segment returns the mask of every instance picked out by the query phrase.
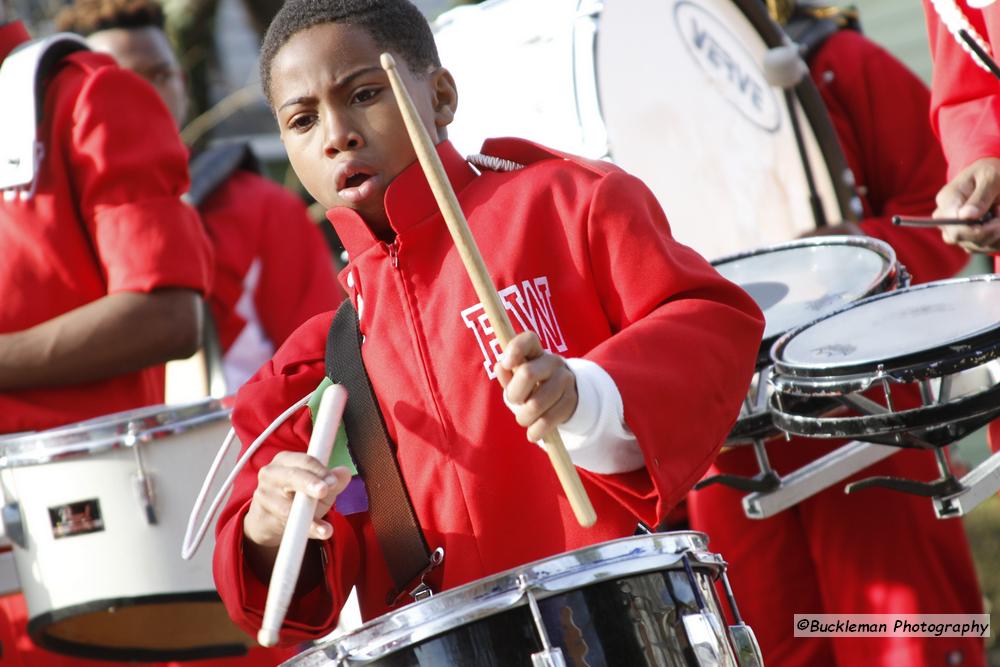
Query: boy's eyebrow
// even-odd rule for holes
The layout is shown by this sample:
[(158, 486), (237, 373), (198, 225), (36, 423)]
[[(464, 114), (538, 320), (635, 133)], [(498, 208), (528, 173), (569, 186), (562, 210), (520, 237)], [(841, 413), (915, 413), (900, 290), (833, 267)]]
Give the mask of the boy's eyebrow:
[[(383, 72), (382, 66), (372, 66), (364, 67), (349, 74), (340, 80), (334, 83), (333, 88), (343, 88), (356, 78), (370, 73), (374, 71)], [(304, 96), (299, 96), (289, 99), (278, 107), (277, 111), (280, 111), (286, 107), (315, 98), (309, 94)]]

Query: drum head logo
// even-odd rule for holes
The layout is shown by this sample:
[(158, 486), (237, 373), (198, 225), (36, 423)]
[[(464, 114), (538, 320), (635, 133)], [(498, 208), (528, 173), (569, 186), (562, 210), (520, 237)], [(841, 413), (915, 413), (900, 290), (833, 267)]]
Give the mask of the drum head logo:
[(737, 36), (728, 29), (723, 22), (704, 8), (686, 0), (680, 0), (674, 7), (675, 26), (688, 52), (712, 82), (712, 87), (716, 90), (748, 120), (767, 132), (776, 132), (780, 125), (781, 117), (776, 97), (755, 60)]

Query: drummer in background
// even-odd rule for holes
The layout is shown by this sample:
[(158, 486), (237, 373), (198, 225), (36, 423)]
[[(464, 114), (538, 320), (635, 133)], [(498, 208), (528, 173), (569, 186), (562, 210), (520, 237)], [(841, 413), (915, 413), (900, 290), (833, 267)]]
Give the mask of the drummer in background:
[[(186, 154), (167, 110), (151, 88), (134, 74), (119, 69), (107, 55), (78, 52), (65, 57), (45, 88), (43, 121), (39, 136), (45, 147), (34, 197), (0, 199), (0, 283), (4, 300), (0, 313), (0, 434), (46, 429), (115, 412), (163, 402), (163, 388), (156, 367), (167, 361), (192, 355), (200, 341), (202, 296), (211, 283), (212, 249), (195, 212), (180, 199), (188, 184)], [(36, 648), (27, 637), (25, 600), (19, 593), (0, 599), (0, 636), (3, 664), (48, 666), (62, 664), (62, 657)], [(22, 24), (6, 13), (0, 0), (0, 61), (29, 37)], [(32, 128), (0, 127), (0, 133), (25, 131)], [(27, 104), (2, 92), (6, 104)]]
[[(934, 216), (940, 218), (976, 219), (988, 214), (997, 215), (1000, 193), (1000, 70), (996, 70), (994, 45), (1000, 43), (1000, 6), (989, 1), (947, 3), (924, 0), (933, 63), (931, 109), (931, 122), (941, 142), (948, 164), (949, 183), (939, 191)], [(958, 245), (970, 252), (994, 254), (994, 271), (1000, 271), (1000, 216), (976, 226), (942, 226), (944, 240)], [(962, 27), (989, 55), (992, 63), (975, 59), (957, 32)], [(994, 451), (1000, 450), (1000, 422), (994, 421), (989, 428), (989, 442)]]
[[(431, 29), (417, 8), (405, 0), (289, 0), (276, 16), (264, 40), (261, 65), (264, 85), (293, 167), (310, 192), (324, 205), (352, 260), (341, 276), (360, 317), (364, 358), (418, 520), (431, 549), (444, 547), (444, 560), (424, 580), (438, 592), (547, 556), (633, 533), (639, 519), (655, 525), (705, 471), (739, 409), (762, 332), (759, 311), (746, 294), (720, 277), (703, 259), (671, 238), (662, 211), (648, 188), (610, 164), (568, 156), (516, 138), (487, 141), (474, 169), (445, 138), (458, 101), (454, 80), (440, 65)], [(218, 522), (215, 561), (216, 584), (233, 618), (250, 633), (259, 628), (271, 569), (294, 490), (321, 498), (299, 583), (280, 639), (285, 642), (322, 636), (333, 629), (348, 593), (357, 584), (362, 616), (369, 619), (410, 600), (405, 594), (392, 603), (393, 584), (366, 510), (330, 507), (347, 482), (346, 468), (328, 469), (304, 453), (311, 428), (308, 412), (301, 412), (274, 433), (241, 473)], [(534, 308), (539, 328), (539, 332), (521, 332), (501, 357), (422, 172), (378, 56), (391, 51), (448, 172), (496, 283), (512, 308)], [(303, 325), (238, 394), (233, 420), (241, 441), (249, 444), (284, 410), (316, 388), (324, 376), (323, 356), (332, 313)], [(543, 451), (531, 442), (559, 426), (598, 515), (594, 527), (579, 527)]]
[[(839, 484), (767, 520), (748, 520), (740, 505), (744, 493), (721, 484), (689, 494), (691, 526), (711, 535), (711, 545), (732, 565), (731, 581), (745, 619), (756, 631), (767, 666), (820, 667), (984, 665), (984, 642), (972, 638), (867, 637), (794, 638), (793, 615), (797, 613), (881, 614), (886, 613), (981, 613), (982, 599), (963, 526), (959, 521), (938, 521), (928, 499), (893, 491), (872, 489), (846, 496)], [(845, 28), (817, 42), (824, 28), (809, 8), (784, 5), (780, 18), (793, 38), (805, 44), (808, 63), (858, 183), (865, 214), (861, 222), (832, 225), (822, 233), (867, 234), (889, 242), (916, 282), (947, 278), (964, 266), (967, 257), (957, 248), (944, 244), (936, 229), (893, 228), (891, 214), (927, 215), (934, 209), (934, 196), (944, 181), (945, 165), (927, 119), (928, 89), (899, 61), (856, 31), (855, 16), (838, 15)], [(938, 476), (932, 453), (904, 449), (851, 479), (882, 475), (928, 480)], [(779, 474), (788, 474), (842, 444), (797, 438), (792, 442), (771, 442), (767, 448), (770, 461)], [(748, 446), (721, 453), (712, 472), (750, 476), (757, 472), (756, 459)]]
[[(336, 308), (343, 297), (333, 269), (333, 259), (318, 227), (310, 221), (302, 200), (275, 183), (247, 169), (235, 169), (198, 208), (215, 251), (214, 283), (208, 298), (223, 354), (223, 366), (227, 389), (233, 394), (273, 353), (295, 329), (313, 315)], [(164, 15), (161, 5), (154, 0), (77, 0), (56, 17), (58, 29), (83, 34), (93, 50), (110, 54), (120, 65), (138, 74), (152, 84), (170, 111), (179, 127), (186, 119), (188, 108), (186, 81), (164, 31)]]
[[(948, 182), (938, 193), (935, 217), (975, 219), (989, 212), (995, 213), (1000, 195), (1000, 81), (990, 68), (996, 69), (994, 47), (1000, 43), (1000, 7), (991, 0), (924, 0), (933, 64), (931, 110), (931, 122), (941, 142), (948, 165)], [(945, 239), (971, 252), (1000, 253), (1000, 217), (980, 226), (950, 226), (941, 228)], [(962, 27), (988, 53), (987, 62), (975, 57), (957, 31)]]

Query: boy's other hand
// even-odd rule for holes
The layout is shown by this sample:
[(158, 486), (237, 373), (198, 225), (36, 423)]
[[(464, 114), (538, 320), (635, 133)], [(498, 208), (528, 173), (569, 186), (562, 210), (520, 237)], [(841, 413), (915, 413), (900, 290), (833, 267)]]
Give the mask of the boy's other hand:
[(523, 332), (510, 341), (494, 370), (501, 385), (504, 389), (504, 398), (520, 425), (527, 428), (527, 438), (533, 442), (538, 442), (548, 433), (567, 421), (575, 412), (578, 400), (575, 376), (562, 357), (545, 351), (542, 347), (538, 336), (532, 332)]
[(277, 548), (280, 544), (295, 493), (303, 492), (318, 501), (308, 536), (314, 539), (329, 539), (332, 535), (332, 526), (322, 518), (332, 506), (337, 495), (346, 488), (351, 478), (350, 471), (344, 467), (328, 469), (316, 459), (302, 452), (281, 451), (269, 464), (259, 470), (258, 483), (243, 523), (244, 536), (250, 541), (262, 547)]
[[(932, 215), (936, 218), (947, 218), (974, 219), (982, 216), (995, 206), (1000, 198), (1000, 158), (981, 158), (964, 169), (949, 183), (940, 190), (936, 197), (937, 208)], [(942, 227), (942, 236), (947, 243), (956, 244), (971, 252), (1000, 252), (1000, 220), (996, 220), (980, 225)]]

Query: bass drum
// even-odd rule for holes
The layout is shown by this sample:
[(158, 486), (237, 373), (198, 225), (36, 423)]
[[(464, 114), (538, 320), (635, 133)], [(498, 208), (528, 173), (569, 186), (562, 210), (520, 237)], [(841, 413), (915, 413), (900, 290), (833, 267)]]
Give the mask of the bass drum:
[[(610, 159), (645, 182), (658, 198), (670, 221), (674, 237), (710, 259), (792, 239), (815, 227), (805, 169), (800, 158), (783, 93), (767, 84), (762, 66), (768, 49), (784, 44), (782, 30), (770, 20), (760, 0), (558, 0), (495, 0), (446, 12), (434, 24), (442, 63), (454, 73), (459, 86), (461, 111), (448, 134), (459, 149), (474, 153), (488, 136), (518, 136), (587, 158)], [(828, 221), (854, 219), (853, 182), (818, 90), (807, 75), (795, 90), (809, 164)]]

